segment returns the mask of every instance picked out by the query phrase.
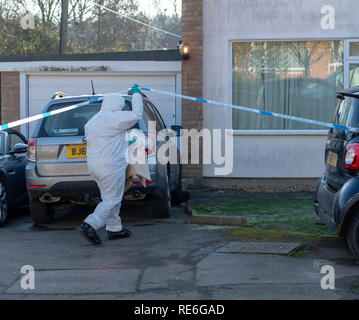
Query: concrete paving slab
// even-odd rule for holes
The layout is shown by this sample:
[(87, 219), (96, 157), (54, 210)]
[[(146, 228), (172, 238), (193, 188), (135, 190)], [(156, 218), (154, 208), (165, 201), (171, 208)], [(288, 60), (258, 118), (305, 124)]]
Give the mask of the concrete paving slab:
[(255, 285), (239, 285), (231, 288), (215, 287), (208, 288), (211, 293), (212, 299), (221, 300), (336, 300), (342, 298), (342, 292), (339, 290), (324, 290), (317, 284), (303, 284), (289, 285), (261, 284), (257, 284)]
[(10, 300), (8, 301), (17, 300), (15, 301), (19, 300), (23, 300), (25, 299), (25, 295), (15, 294), (12, 295), (8, 294), (0, 294), (0, 301), (6, 301)]
[[(31, 301), (36, 301), (43, 300), (47, 301), (52, 300), (56, 301), (81, 300), (114, 300), (118, 299), (118, 294), (98, 294), (72, 295), (68, 294), (62, 295), (47, 295), (49, 294), (43, 295), (30, 294), (23, 297), (22, 300)], [(15, 296), (17, 295), (12, 295)]]
[(320, 272), (323, 265), (334, 265), (336, 277), (340, 278), (341, 276), (351, 274), (353, 275), (359, 272), (352, 267), (337, 265), (334, 261), (316, 260), (301, 258), (301, 259), (283, 256), (252, 254), (215, 254), (211, 254), (200, 262), (197, 267), (197, 281), (199, 286), (239, 285), (240, 284), (273, 284), (282, 285), (303, 284), (311, 284), (320, 286), (320, 282), (323, 276)]
[(191, 266), (189, 266), (174, 264), (176, 265), (170, 265), (163, 267), (151, 267), (146, 269), (142, 277), (140, 285), (140, 290), (156, 289), (169, 287), (176, 288), (180, 290), (182, 286), (183, 287), (194, 286), (190, 283), (194, 277), (194, 271)]
[[(72, 294), (121, 293), (136, 292), (136, 284), (141, 271), (137, 269), (103, 269), (91, 270), (60, 270), (38, 271), (36, 273), (36, 289), (28, 292), (32, 294)], [(20, 281), (18, 281), (5, 291), (5, 294), (24, 294), (24, 290), (20, 287)]]
[(134, 294), (126, 295), (120, 295), (117, 299), (124, 300), (201, 300), (202, 296), (196, 291), (187, 291), (181, 292), (173, 290), (166, 290), (160, 289), (162, 290), (152, 290), (144, 292), (139, 292)]

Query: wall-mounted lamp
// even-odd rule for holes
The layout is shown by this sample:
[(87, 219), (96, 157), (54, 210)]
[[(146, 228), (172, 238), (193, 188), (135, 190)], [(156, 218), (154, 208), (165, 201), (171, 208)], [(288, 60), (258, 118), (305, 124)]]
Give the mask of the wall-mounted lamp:
[(190, 47), (187, 45), (182, 43), (181, 39), (178, 46), (178, 47), (181, 59), (184, 60), (188, 60), (190, 57)]

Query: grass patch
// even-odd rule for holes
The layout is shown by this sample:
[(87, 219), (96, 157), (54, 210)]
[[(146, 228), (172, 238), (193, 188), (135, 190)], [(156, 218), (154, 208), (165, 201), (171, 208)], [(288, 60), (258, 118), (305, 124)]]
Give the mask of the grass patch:
[[(190, 206), (199, 214), (206, 215), (231, 216), (238, 216), (246, 219), (247, 223), (243, 227), (233, 231), (233, 235), (244, 236), (248, 238), (255, 237), (254, 239), (268, 241), (268, 238), (297, 237), (330, 237), (335, 235), (325, 226), (315, 224), (318, 218), (314, 211), (313, 201), (309, 200), (270, 200), (268, 201), (237, 201), (221, 203), (194, 204)], [(261, 239), (261, 234), (267, 239)]]

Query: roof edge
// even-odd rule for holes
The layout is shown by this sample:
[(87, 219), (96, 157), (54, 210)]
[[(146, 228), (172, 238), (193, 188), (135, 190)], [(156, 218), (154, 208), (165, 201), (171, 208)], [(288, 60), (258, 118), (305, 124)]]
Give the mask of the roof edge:
[(55, 55), (45, 55), (23, 56), (0, 56), (0, 62), (22, 62), (45, 61), (181, 61), (180, 56), (178, 50), (174, 49), (169, 50), (152, 50), (138, 51), (116, 52), (88, 53), (90, 54), (77, 54)]

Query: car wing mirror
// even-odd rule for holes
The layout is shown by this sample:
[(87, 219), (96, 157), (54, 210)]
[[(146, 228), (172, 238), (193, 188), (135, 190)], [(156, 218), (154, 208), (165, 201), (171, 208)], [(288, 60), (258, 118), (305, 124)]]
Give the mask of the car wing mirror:
[(26, 144), (18, 143), (20, 144), (16, 144), (13, 148), (12, 152), (9, 153), (13, 154), (18, 154), (27, 153), (28, 149), (28, 146)]

